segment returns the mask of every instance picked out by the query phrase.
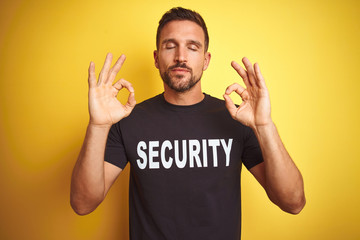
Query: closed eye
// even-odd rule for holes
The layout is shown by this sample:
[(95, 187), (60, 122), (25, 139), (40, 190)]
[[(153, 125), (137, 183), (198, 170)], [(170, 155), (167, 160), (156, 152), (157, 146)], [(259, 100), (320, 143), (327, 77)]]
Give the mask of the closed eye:
[(165, 42), (165, 46), (164, 44), (165, 49), (172, 49), (176, 47), (176, 44), (175, 43), (171, 41), (169, 41)]
[(201, 47), (201, 43), (200, 43), (196, 41), (191, 41), (189, 42), (188, 43), (188, 48), (193, 51), (198, 51)]
[(197, 51), (198, 49), (199, 48), (195, 45), (190, 45), (188, 48), (193, 51)]

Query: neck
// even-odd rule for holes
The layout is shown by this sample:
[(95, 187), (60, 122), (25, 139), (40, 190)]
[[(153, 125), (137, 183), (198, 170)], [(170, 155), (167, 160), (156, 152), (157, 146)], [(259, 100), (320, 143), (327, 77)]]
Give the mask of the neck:
[(194, 87), (187, 91), (181, 93), (174, 90), (170, 88), (165, 84), (164, 85), (164, 97), (166, 101), (174, 105), (180, 105), (184, 106), (197, 104), (197, 103), (201, 102), (204, 98), (205, 97), (201, 89), (201, 86), (199, 81)]

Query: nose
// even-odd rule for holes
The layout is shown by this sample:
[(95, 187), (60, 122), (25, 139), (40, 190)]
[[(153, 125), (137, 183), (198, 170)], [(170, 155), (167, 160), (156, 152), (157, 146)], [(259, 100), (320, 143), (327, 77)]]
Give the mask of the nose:
[(187, 55), (186, 48), (184, 47), (179, 46), (177, 49), (175, 59), (176, 62), (187, 62)]

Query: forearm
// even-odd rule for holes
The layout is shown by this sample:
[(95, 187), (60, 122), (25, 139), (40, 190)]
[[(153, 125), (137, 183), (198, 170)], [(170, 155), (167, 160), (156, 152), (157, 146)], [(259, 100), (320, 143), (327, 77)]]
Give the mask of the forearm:
[(89, 125), (86, 134), (83, 145), (73, 171), (71, 183), (71, 204), (76, 213), (83, 215), (92, 212), (101, 202), (104, 198), (105, 192), (104, 163), (104, 155), (106, 142), (109, 130), (109, 127), (100, 127)]
[(287, 212), (294, 213), (300, 212), (305, 203), (304, 189), (303, 180), (301, 174), (285, 148), (281, 140), (275, 125), (272, 123), (265, 126), (257, 127), (254, 131), (258, 139), (264, 159), (265, 171), (265, 189), (270, 199), (282, 209)]

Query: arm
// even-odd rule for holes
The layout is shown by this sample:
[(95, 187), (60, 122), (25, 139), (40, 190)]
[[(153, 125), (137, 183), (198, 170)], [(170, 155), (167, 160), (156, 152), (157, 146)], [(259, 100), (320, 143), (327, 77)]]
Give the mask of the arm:
[[(248, 58), (243, 58), (243, 62), (245, 66), (246, 70), (242, 68), (238, 63), (232, 61), (232, 65), (242, 78), (246, 86), (246, 89), (236, 83), (228, 87), (224, 95), (226, 106), (234, 119), (252, 128), (259, 142), (262, 153), (264, 158), (264, 162), (250, 169), (250, 171), (264, 188), (271, 201), (277, 205), (283, 210), (290, 213), (295, 214), (299, 213), (305, 205), (305, 200), (303, 180), (301, 174), (283, 145), (277, 130), (271, 118), (270, 101), (268, 92), (257, 62), (253, 68)], [(237, 109), (229, 96), (234, 91), (239, 94), (243, 101)]]
[[(75, 212), (80, 215), (84, 215), (93, 211), (102, 202), (111, 186), (114, 182), (121, 171), (121, 169), (104, 161), (105, 146), (110, 128), (113, 124), (119, 121), (130, 114), (135, 105), (134, 91), (130, 83), (122, 79), (112, 84), (125, 59), (123, 54), (111, 69), (112, 54), (108, 54), (103, 67), (99, 76), (98, 82), (95, 76), (95, 67), (93, 62), (90, 63), (89, 72), (89, 109), (90, 119), (83, 145), (73, 170), (71, 181), (70, 203)], [(130, 93), (127, 104), (123, 105), (118, 101), (116, 97), (118, 93), (123, 87), (127, 88)]]

